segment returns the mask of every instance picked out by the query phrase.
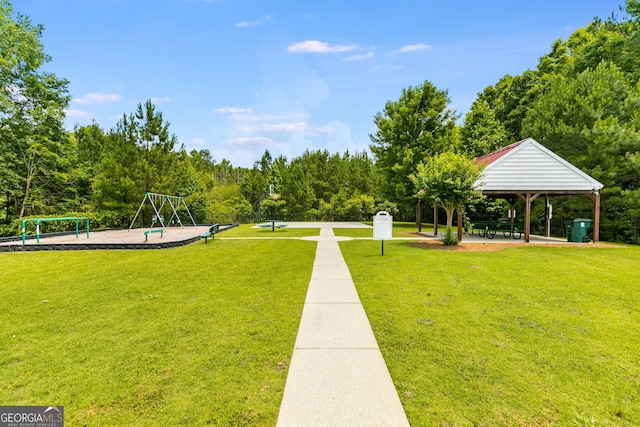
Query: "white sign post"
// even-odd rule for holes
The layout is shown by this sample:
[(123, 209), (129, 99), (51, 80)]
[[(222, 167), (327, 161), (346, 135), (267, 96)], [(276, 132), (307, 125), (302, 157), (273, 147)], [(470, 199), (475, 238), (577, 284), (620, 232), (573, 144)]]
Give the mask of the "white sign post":
[(373, 222), (373, 240), (381, 240), (382, 248), (382, 257), (384, 254), (384, 240), (392, 240), (392, 230), (393, 216), (385, 211), (380, 211), (374, 215)]

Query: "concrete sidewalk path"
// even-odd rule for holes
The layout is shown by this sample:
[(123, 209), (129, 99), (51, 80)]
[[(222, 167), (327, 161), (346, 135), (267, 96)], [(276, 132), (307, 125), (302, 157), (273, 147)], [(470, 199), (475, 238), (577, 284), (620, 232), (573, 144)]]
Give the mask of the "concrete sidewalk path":
[(331, 227), (322, 227), (319, 237), (309, 238), (318, 241), (316, 256), (277, 422), (277, 426), (408, 426), (408, 421), (360, 300), (338, 244), (343, 238), (335, 237)]

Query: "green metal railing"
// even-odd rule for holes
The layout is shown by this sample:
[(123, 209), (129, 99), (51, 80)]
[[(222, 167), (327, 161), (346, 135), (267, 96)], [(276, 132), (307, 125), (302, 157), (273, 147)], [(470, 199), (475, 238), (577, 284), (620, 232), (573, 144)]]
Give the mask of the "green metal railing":
[(60, 218), (34, 218), (24, 219), (21, 226), (22, 230), (22, 245), (25, 245), (26, 239), (26, 226), (27, 222), (34, 222), (36, 226), (36, 243), (39, 244), (40, 242), (40, 222), (61, 221), (75, 221), (75, 229), (76, 239), (79, 235), (79, 222), (84, 220), (86, 223), (86, 230), (87, 238), (89, 238), (90, 227), (89, 226), (89, 218), (85, 217), (62, 217)]

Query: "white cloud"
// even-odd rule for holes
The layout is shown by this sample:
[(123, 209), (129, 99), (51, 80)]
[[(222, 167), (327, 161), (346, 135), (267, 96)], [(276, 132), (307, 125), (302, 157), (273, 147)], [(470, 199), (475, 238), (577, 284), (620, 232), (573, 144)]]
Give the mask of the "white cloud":
[(65, 110), (66, 117), (74, 117), (78, 118), (90, 116), (93, 114), (90, 112), (83, 111), (74, 109), (69, 109)]
[(309, 115), (300, 113), (296, 114), (281, 115), (267, 114), (249, 114), (240, 113), (236, 114), (231, 114), (230, 118), (237, 121), (280, 121), (294, 119), (305, 118)]
[(258, 20), (256, 21), (241, 21), (234, 24), (235, 27), (238, 28), (243, 28), (257, 26), (262, 25), (262, 22)]
[(263, 124), (255, 127), (247, 126), (240, 127), (239, 130), (250, 132), (304, 132), (316, 134), (323, 133), (328, 133), (334, 131), (334, 129), (328, 126), (315, 126), (311, 125), (306, 122), (297, 122), (293, 123), (285, 123)]
[(310, 40), (291, 44), (288, 48), (289, 51), (293, 53), (334, 53), (347, 52), (352, 51), (358, 48), (358, 46), (353, 44), (349, 45), (330, 45), (324, 42), (319, 41), (315, 40)]
[(412, 45), (407, 45), (402, 47), (398, 50), (393, 53), (409, 53), (419, 51), (426, 50), (431, 48), (432, 47), (426, 44), (414, 44)]
[(374, 57), (374, 52), (370, 52), (366, 54), (354, 55), (346, 57), (342, 60), (347, 61), (358, 61), (363, 60), (370, 59)]
[(225, 107), (224, 107), (221, 107), (216, 109), (212, 112), (219, 114), (248, 114), (252, 113), (253, 110), (250, 108)]
[(336, 131), (336, 128), (331, 125), (324, 125), (322, 126), (313, 127), (312, 130), (313, 131), (319, 133), (332, 133)]
[(73, 102), (80, 104), (98, 104), (108, 102), (116, 102), (121, 100), (121, 94), (89, 93), (81, 97), (73, 99)]
[(299, 122), (295, 123), (283, 123), (267, 124), (263, 124), (258, 127), (258, 130), (266, 132), (300, 132), (304, 131), (308, 128), (308, 124), (305, 122)]
[(236, 138), (229, 141), (229, 145), (238, 146), (257, 146), (276, 147), (281, 146), (277, 142), (270, 138), (262, 137), (239, 137), (241, 138)]
[(251, 133), (280, 132), (299, 134), (303, 134), (306, 136), (316, 136), (322, 134), (330, 133), (335, 131), (335, 128), (327, 125), (319, 126), (310, 125), (308, 122), (293, 122), (291, 123), (272, 123), (274, 124), (265, 123), (255, 126), (249, 126), (247, 125), (238, 127), (237, 130), (241, 132)]
[(354, 142), (352, 138), (350, 126), (340, 121), (335, 120), (328, 123), (327, 126), (332, 128), (335, 131), (326, 135), (326, 143), (325, 148), (330, 152), (344, 153), (347, 149), (352, 154), (358, 152), (363, 152), (368, 150), (368, 142)]
[[(259, 148), (247, 149), (243, 149), (243, 147), (233, 147), (227, 148), (218, 143), (209, 149), (211, 154), (214, 159), (226, 159), (232, 163), (236, 167), (242, 167), (251, 168), (254, 163), (262, 154), (263, 150)], [(260, 150), (262, 152), (257, 152), (256, 150)]]
[(189, 141), (191, 144), (198, 145), (202, 145), (206, 144), (206, 141), (204, 139), (200, 138), (194, 138)]
[(153, 97), (149, 98), (144, 100), (146, 101), (138, 101), (132, 100), (126, 101), (129, 103), (127, 104), (136, 105), (140, 104), (144, 105), (147, 101), (147, 100), (152, 102), (152, 103), (156, 104), (164, 102), (170, 102), (173, 100), (169, 97)]
[(267, 14), (264, 18), (252, 21), (243, 21), (237, 22), (234, 26), (237, 28), (244, 28), (258, 26), (264, 25), (264, 23), (271, 20), (272, 16)]
[(403, 66), (399, 65), (394, 66), (388, 65), (378, 65), (371, 67), (368, 71), (369, 73), (380, 72), (390, 72), (399, 70), (403, 69)]

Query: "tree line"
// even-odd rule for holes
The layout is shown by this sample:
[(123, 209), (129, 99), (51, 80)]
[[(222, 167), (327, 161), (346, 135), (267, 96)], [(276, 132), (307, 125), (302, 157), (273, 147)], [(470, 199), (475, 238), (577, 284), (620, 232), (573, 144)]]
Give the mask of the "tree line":
[[(80, 212), (90, 215), (94, 227), (127, 227), (146, 191), (183, 196), (197, 222), (252, 222), (269, 216), (292, 220), (369, 220), (377, 210), (384, 209), (404, 220), (415, 220), (419, 193), (410, 177), (416, 173), (419, 164), (442, 153), (453, 152), (471, 159), (530, 136), (603, 183), (601, 239), (637, 242), (640, 207), (640, 0), (626, 0), (624, 18), (595, 19), (591, 24), (554, 43), (549, 53), (540, 58), (537, 68), (515, 76), (507, 75), (480, 93), (463, 120), (450, 106), (448, 92), (428, 82), (402, 89), (399, 99), (387, 102), (373, 120), (376, 126), (368, 153), (308, 151), (295, 158), (272, 157), (268, 150), (251, 168), (234, 167), (229, 161), (213, 159), (209, 150), (186, 151), (157, 107), (150, 101), (139, 104), (133, 112), (125, 113), (112, 129), (104, 129), (97, 123), (66, 130), (62, 124), (70, 99), (67, 80), (40, 70), (50, 60), (40, 40), (44, 29), (13, 10), (9, 0), (0, 1), (0, 234), (16, 234), (19, 220), (29, 216), (65, 216)], [(557, 218), (590, 215), (591, 203), (578, 197), (554, 197), (554, 213)], [(475, 207), (477, 215), (501, 215), (501, 202), (487, 201)], [(558, 220), (556, 234), (563, 232)]]

